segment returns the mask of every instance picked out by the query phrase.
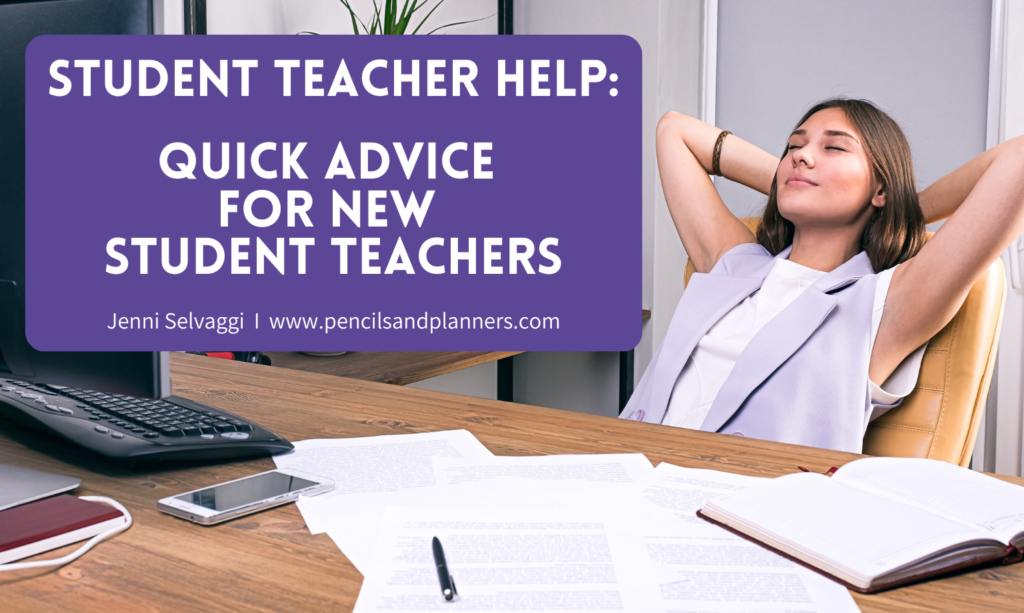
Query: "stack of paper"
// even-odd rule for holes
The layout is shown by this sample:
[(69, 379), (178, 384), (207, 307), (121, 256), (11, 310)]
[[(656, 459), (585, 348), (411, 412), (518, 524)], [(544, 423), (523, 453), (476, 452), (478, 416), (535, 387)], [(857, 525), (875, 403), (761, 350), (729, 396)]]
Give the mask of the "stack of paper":
[[(709, 612), (858, 611), (846, 589), (787, 560), (697, 518), (695, 513), (706, 501), (758, 483), (761, 479), (661, 464), (656, 470), (642, 454), (495, 457), (467, 431), (298, 442), (294, 453), (275, 457), (277, 463), (335, 479), (335, 492), (300, 500), (300, 508), (312, 532), (326, 532), (365, 577), (355, 611), (607, 611), (705, 611)], [(456, 603), (442, 600), (430, 545), (433, 536), (441, 540), (460, 595)]]

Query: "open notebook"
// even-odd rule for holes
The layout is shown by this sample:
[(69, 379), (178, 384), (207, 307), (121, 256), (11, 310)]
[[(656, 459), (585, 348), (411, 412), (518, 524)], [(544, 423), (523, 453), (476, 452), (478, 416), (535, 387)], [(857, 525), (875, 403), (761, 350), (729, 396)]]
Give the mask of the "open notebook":
[(961, 569), (985, 564), (1019, 562), (1024, 541), (1024, 488), (957, 466), (933, 460), (892, 458), (869, 458), (848, 463), (830, 477), (813, 473), (790, 474), (707, 503), (697, 515), (768, 547), (861, 592), (878, 591)]

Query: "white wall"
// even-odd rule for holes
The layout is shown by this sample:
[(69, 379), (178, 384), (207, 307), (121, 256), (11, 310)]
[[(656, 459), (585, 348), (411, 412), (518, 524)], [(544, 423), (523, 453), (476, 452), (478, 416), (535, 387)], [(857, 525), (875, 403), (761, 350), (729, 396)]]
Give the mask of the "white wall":
[[(352, 27), (349, 13), (338, 0), (207, 0), (208, 34), (295, 34), (305, 30), (323, 34), (352, 34)], [(448, 28), (441, 31), (453, 34), (497, 34), (496, 0), (447, 0), (432, 14), (421, 33), (426, 33), (432, 28), (451, 23), (477, 19), (481, 21)], [(373, 0), (350, 0), (357, 15), (368, 25), (373, 12)], [(430, 2), (428, 6), (415, 14), (411, 23), (418, 24), (437, 2)]]
[(493, 400), (497, 398), (497, 362), (490, 362), (410, 384), (407, 387), (452, 393)]
[(154, 22), (154, 34), (183, 34), (183, 0), (153, 0)]
[[(338, 0), (207, 0), (207, 25), (209, 34), (294, 34), (304, 31), (311, 31), (323, 34), (352, 34), (352, 27), (348, 12)], [(480, 19), (482, 20), (442, 30), (453, 34), (493, 34), (497, 32), (496, 0), (460, 0), (456, 2), (449, 0), (441, 5), (424, 26), (423, 33), (434, 27), (461, 21)], [(183, 0), (154, 0), (154, 32), (160, 34), (182, 34)], [(351, 4), (360, 18), (367, 22), (373, 13), (373, 0), (351, 0)], [(417, 24), (436, 3), (432, 1), (425, 10), (417, 11), (412, 23)]]
[[(702, 1), (697, 1), (662, 0), (659, 23), (657, 90), (654, 113), (656, 120), (671, 109), (695, 117), (700, 112), (702, 53)], [(642, 361), (639, 347), (637, 351), (637, 381), (651, 359), (652, 353), (662, 341), (684, 288), (684, 273), (687, 256), (669, 213), (655, 163), (654, 180), (656, 199), (654, 203), (652, 237), (653, 256), (652, 261), (653, 284), (650, 340)]]

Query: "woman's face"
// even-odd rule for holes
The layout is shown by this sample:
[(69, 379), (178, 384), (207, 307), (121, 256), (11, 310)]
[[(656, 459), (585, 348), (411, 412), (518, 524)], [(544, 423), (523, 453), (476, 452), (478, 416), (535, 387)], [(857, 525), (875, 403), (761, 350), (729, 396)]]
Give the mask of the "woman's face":
[(777, 198), (780, 214), (798, 226), (847, 226), (869, 216), (871, 206), (884, 206), (885, 196), (881, 193), (859, 135), (840, 108), (828, 108), (815, 113), (790, 136), (786, 155), (781, 160), (777, 173)]

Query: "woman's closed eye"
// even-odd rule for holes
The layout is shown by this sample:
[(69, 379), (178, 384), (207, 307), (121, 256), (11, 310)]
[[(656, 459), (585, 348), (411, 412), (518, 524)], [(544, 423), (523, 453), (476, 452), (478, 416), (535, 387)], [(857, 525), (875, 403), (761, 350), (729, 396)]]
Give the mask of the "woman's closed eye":
[[(837, 146), (827, 146), (829, 147), (825, 147), (825, 149), (832, 149), (842, 151), (847, 151), (847, 149)], [(791, 150), (800, 148), (802, 146), (796, 145), (788, 145), (787, 150), (791, 151)]]

